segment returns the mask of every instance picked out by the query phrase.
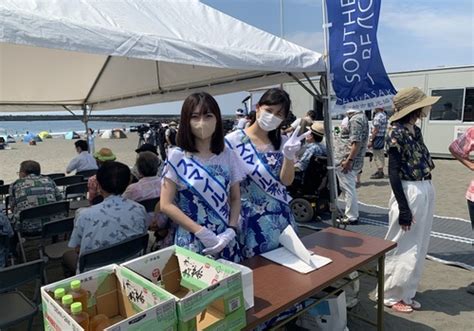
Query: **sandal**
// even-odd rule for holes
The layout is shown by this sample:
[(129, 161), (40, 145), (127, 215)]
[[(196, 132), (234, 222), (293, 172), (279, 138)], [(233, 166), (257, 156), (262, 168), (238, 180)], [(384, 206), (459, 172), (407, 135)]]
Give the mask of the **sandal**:
[(396, 311), (394, 312), (405, 313), (409, 313), (413, 312), (413, 309), (411, 305), (408, 305), (406, 304), (402, 301), (399, 302), (391, 306), (392, 310)]
[(416, 302), (413, 298), (411, 301), (411, 304), (407, 304), (412, 307), (413, 310), (417, 310), (421, 309), (421, 305), (417, 300)]

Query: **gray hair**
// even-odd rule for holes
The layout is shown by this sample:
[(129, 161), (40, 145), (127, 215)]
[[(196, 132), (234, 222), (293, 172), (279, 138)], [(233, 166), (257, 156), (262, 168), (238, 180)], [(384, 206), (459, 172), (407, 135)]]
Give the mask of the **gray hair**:
[(136, 166), (138, 171), (141, 176), (146, 177), (156, 176), (158, 171), (158, 169), (161, 163), (160, 159), (153, 153), (148, 151), (144, 151), (139, 153), (136, 162)]

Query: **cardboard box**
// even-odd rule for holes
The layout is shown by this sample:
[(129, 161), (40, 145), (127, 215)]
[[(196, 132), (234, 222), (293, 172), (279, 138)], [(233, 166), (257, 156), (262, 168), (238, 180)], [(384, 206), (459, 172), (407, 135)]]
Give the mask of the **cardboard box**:
[(80, 331), (84, 330), (73, 319), (53, 298), (51, 294), (57, 287), (64, 287), (68, 293), (70, 281), (77, 279), (81, 281), (81, 287), (89, 292), (88, 311), (90, 317), (100, 314), (106, 314), (115, 324), (106, 329), (110, 331), (137, 330), (156, 330), (171, 331), (177, 329), (177, 317), (175, 301), (171, 295), (156, 285), (126, 268), (116, 265), (112, 265), (97, 269), (51, 284), (41, 287), (42, 306), (45, 330), (67, 330)]
[(246, 319), (242, 288), (242, 281), (240, 271), (218, 262), (177, 246), (173, 246), (137, 258), (122, 265), (141, 275), (162, 287), (176, 298), (178, 318), (178, 331), (199, 330), (211, 331), (216, 330), (238, 330), (246, 326)]
[(243, 288), (243, 292), (245, 307), (246, 311), (254, 306), (254, 298), (253, 275), (253, 271), (249, 268), (240, 264), (229, 261), (222, 259), (216, 260), (221, 263), (226, 264), (236, 269), (241, 271), (242, 280)]

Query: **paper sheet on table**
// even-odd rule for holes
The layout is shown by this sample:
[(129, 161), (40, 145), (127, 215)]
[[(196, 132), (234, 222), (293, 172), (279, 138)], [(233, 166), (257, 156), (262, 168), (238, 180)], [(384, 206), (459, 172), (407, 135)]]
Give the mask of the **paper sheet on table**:
[(308, 250), (297, 236), (292, 227), (288, 226), (282, 233), (279, 240), (283, 247), (261, 254), (263, 257), (299, 272), (305, 274), (315, 270), (331, 262), (331, 259), (318, 255)]

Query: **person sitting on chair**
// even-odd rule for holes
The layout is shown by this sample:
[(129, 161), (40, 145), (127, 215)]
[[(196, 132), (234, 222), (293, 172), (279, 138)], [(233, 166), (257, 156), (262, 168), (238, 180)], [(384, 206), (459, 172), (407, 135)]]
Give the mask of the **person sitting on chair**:
[[(90, 203), (94, 205), (99, 203), (103, 201), (103, 197), (100, 195), (96, 174), (88, 179), (88, 199)], [(115, 161), (116, 157), (113, 153), (109, 148), (102, 148), (93, 155), (99, 168), (106, 162), (111, 161)]]
[[(130, 184), (122, 196), (124, 197), (138, 202), (156, 198), (160, 198), (161, 190), (161, 178), (157, 175), (161, 164), (161, 161), (156, 154), (148, 151), (138, 153), (138, 155), (135, 166), (138, 172), (138, 182)], [(174, 243), (174, 229), (165, 215), (156, 211), (159, 207), (159, 204), (151, 214), (149, 225), (149, 229), (155, 232), (156, 241), (154, 247), (155, 250), (167, 247)]]
[(96, 176), (100, 193), (104, 197), (104, 201), (89, 208), (82, 209), (77, 213), (74, 224), (74, 228), (68, 246), (75, 249), (67, 252), (63, 255), (63, 263), (65, 267), (71, 271), (75, 271), (79, 254), (80, 255), (89, 251), (110, 246), (128, 239), (134, 236), (146, 233), (147, 229), (147, 218), (148, 216), (144, 207), (136, 202), (121, 196), (127, 187), (130, 181), (130, 168), (124, 164), (114, 161), (110, 161), (105, 163), (99, 168)]
[[(41, 171), (40, 163), (30, 160), (21, 162), (18, 174), (19, 174), (19, 178), (10, 186), (9, 193), (9, 204), (13, 214), (13, 221), (19, 221), (20, 212), (26, 209), (63, 200), (63, 196), (53, 180), (49, 177), (40, 175)], [(29, 233), (39, 233), (41, 230), (41, 222), (23, 222), (21, 226), (21, 231)]]
[(76, 172), (88, 170), (94, 170), (98, 168), (96, 161), (92, 155), (88, 151), (88, 143), (84, 140), (77, 140), (74, 144), (78, 155), (71, 160), (66, 169), (66, 173), (68, 174), (75, 170)]
[(326, 146), (321, 143), (324, 137), (324, 125), (320, 122), (315, 122), (309, 127), (311, 134), (306, 137), (306, 148), (304, 153), (295, 165), (295, 168), (299, 171), (304, 172), (307, 168), (313, 156), (326, 156)]

